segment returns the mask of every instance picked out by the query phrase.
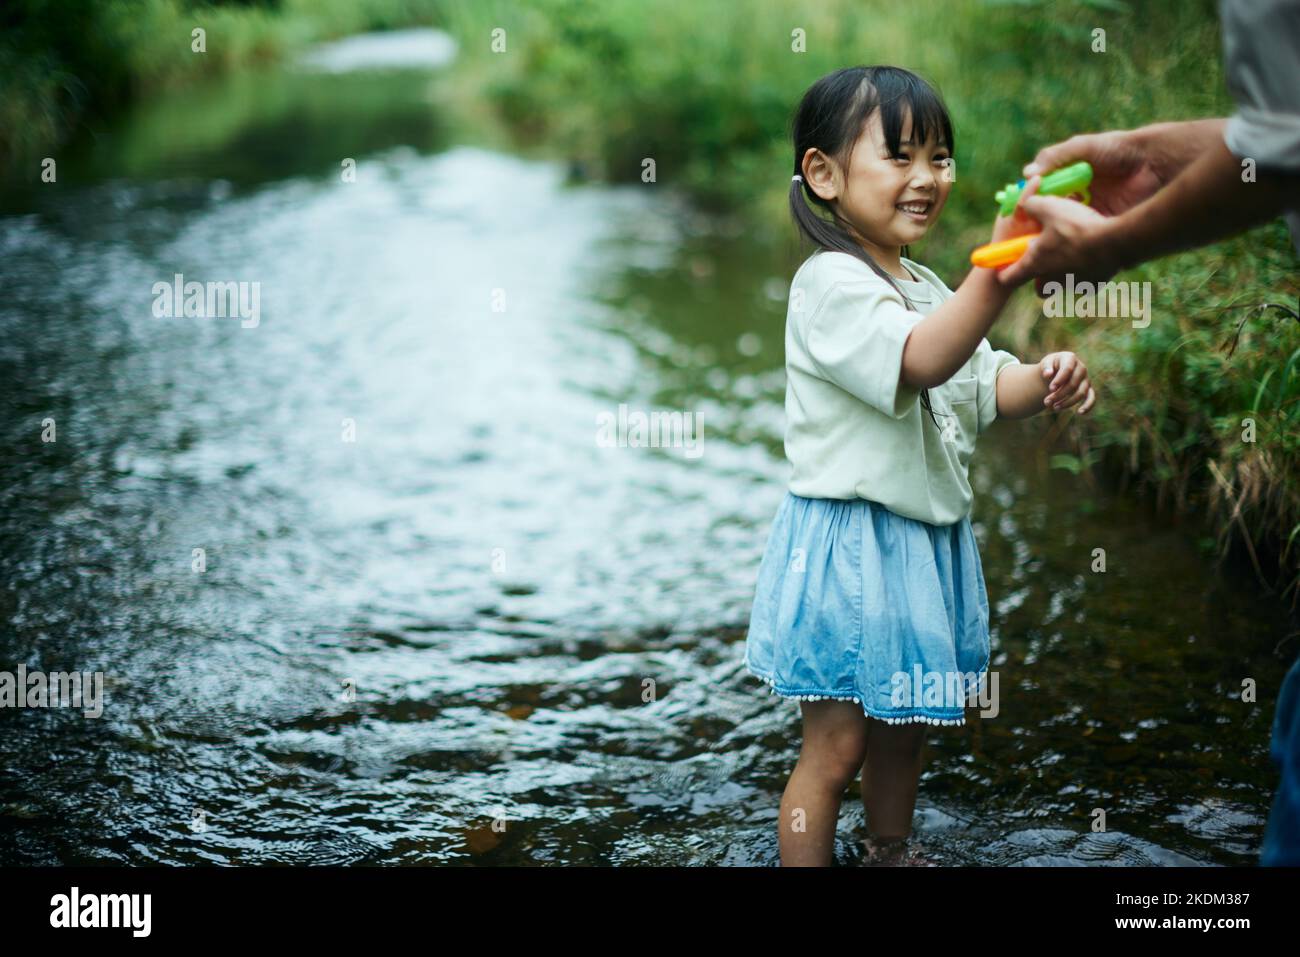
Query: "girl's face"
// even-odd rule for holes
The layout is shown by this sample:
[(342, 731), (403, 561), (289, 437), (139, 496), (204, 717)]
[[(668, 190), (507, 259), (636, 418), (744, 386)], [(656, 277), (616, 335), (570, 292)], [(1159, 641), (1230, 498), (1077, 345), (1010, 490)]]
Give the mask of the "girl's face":
[(839, 214), (849, 221), (870, 245), (897, 253), (897, 247), (919, 241), (937, 219), (950, 191), (952, 178), (947, 144), (938, 141), (934, 129), (924, 143), (912, 142), (911, 116), (905, 119), (901, 133), (898, 156), (889, 155), (880, 118), (880, 111), (876, 110), (853, 148), (847, 172), (837, 170), (835, 178)]

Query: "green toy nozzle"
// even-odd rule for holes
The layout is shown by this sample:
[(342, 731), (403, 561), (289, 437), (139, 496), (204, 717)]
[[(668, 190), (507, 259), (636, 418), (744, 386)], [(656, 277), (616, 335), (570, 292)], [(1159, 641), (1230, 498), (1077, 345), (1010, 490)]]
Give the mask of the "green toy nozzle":
[[(1043, 177), (1038, 190), (1039, 195), (1067, 196), (1078, 193), (1083, 195), (1085, 203), (1090, 202), (1089, 188), (1093, 173), (1092, 167), (1084, 160), (1051, 172)], [(1009, 184), (995, 194), (995, 201), (999, 203), (1001, 216), (1010, 216), (1014, 210), (1026, 181), (1022, 180), (1015, 184)]]

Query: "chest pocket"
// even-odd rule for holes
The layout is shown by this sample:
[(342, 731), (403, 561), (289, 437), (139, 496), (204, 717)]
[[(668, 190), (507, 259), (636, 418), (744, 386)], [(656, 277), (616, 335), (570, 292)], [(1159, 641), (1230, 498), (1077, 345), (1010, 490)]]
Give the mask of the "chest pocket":
[(952, 443), (960, 462), (965, 465), (973, 453), (978, 427), (978, 380), (975, 375), (953, 377), (936, 390), (938, 400), (935, 404), (936, 410), (951, 413), (946, 416), (939, 416), (944, 441)]

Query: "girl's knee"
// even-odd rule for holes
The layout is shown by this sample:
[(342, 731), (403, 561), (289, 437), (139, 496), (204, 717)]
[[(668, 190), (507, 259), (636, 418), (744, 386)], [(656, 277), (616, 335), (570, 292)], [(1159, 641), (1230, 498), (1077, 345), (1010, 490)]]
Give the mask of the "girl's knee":
[(831, 748), (813, 749), (805, 748), (800, 755), (799, 764), (806, 772), (833, 789), (842, 790), (855, 780), (865, 759), (865, 748), (860, 752), (846, 747), (838, 749)]
[(800, 759), (821, 776), (833, 781), (841, 781), (845, 784), (854, 779), (866, 756), (868, 741), (866, 723), (860, 712), (853, 715), (841, 710), (831, 720), (829, 715), (822, 714), (823, 720), (806, 721)]

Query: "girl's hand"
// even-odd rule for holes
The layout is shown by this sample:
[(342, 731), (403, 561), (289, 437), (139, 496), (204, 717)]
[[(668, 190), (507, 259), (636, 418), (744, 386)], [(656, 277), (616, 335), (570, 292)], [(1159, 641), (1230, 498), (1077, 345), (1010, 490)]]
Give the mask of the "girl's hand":
[(1026, 234), (1038, 233), (1041, 229), (1041, 225), (1024, 211), (1023, 206), (1025, 200), (1036, 194), (1042, 178), (1036, 175), (1028, 180), (1019, 198), (1011, 216), (1005, 217), (999, 214), (995, 218), (991, 242), (998, 242)]
[(1058, 411), (1082, 402), (1078, 414), (1086, 414), (1095, 403), (1096, 395), (1088, 376), (1085, 364), (1073, 352), (1064, 351), (1048, 354), (1038, 364), (1042, 378), (1048, 382), (1048, 392), (1043, 404), (1053, 411)]

